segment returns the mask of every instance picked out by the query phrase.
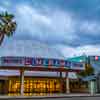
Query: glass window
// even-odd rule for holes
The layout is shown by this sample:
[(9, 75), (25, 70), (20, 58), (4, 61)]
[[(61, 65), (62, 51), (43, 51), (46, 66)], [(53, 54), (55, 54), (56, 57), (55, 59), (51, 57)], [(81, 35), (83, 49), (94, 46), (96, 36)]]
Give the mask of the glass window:
[[(28, 95), (32, 94), (31, 95), (35, 93), (49, 93), (47, 92), (51, 93), (55, 91), (58, 91), (59, 93), (60, 89), (60, 83), (59, 79), (45, 79), (45, 78), (40, 80), (38, 79), (34, 79), (33, 81), (33, 78), (28, 78), (26, 79), (25, 77), (24, 85), (24, 89), (25, 95), (26, 95), (30, 94)], [(20, 80), (16, 79), (13, 79), (9, 80), (9, 94), (12, 94), (10, 93), (15, 94), (13, 93), (17, 94), (15, 95), (20, 94)]]

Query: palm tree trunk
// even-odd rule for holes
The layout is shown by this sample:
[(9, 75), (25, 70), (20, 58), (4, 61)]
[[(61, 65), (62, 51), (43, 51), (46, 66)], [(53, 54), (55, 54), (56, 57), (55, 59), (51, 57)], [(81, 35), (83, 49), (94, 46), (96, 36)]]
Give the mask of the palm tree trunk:
[(0, 47), (4, 39), (4, 34), (0, 33)]

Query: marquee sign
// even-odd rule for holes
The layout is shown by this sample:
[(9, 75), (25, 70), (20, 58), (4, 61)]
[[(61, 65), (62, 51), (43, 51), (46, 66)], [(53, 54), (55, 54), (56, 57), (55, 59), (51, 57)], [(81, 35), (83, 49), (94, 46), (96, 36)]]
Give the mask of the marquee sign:
[(58, 68), (63, 67), (69, 69), (78, 69), (83, 70), (85, 68), (83, 63), (73, 62), (66, 60), (59, 59), (55, 59), (41, 58), (26, 57), (1, 57), (1, 66), (27, 66), (31, 67), (29, 66), (34, 67), (35, 66), (36, 67), (40, 66), (45, 67), (49, 67), (49, 66), (53, 68)]

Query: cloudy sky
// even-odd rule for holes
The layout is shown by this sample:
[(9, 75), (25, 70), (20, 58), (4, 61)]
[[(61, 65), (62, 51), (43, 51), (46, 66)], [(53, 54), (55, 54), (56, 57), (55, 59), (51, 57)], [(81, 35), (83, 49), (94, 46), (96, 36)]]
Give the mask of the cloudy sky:
[(5, 38), (4, 42), (0, 48), (2, 48), (2, 52), (5, 44), (6, 43), (10, 44), (11, 43), (10, 40), (17, 40), (15, 41), (22, 40), (31, 40), (32, 42), (37, 41), (41, 42), (39, 43), (44, 43), (51, 47), (55, 48), (60, 51), (66, 57), (71, 57), (75, 55), (80, 55), (84, 53), (88, 55), (100, 55), (100, 0), (0, 0), (0, 12), (7, 11), (14, 14), (15, 15), (15, 19), (17, 23), (17, 29), (13, 37), (9, 38)]

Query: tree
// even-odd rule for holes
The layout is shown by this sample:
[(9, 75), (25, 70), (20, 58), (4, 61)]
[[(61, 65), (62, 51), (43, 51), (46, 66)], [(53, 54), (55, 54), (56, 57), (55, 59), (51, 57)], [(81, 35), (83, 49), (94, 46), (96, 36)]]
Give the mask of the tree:
[(92, 64), (85, 64), (85, 70), (81, 72), (78, 73), (79, 76), (84, 77), (89, 76), (94, 74), (94, 68), (90, 65)]
[(8, 12), (4, 12), (0, 14), (0, 45), (1, 45), (3, 41), (5, 36), (9, 36), (7, 37), (12, 36), (16, 29), (16, 25), (17, 26), (15, 21), (12, 19), (14, 19), (14, 15), (12, 14), (8, 14)]

